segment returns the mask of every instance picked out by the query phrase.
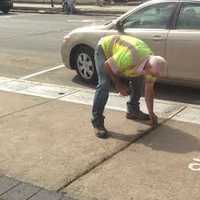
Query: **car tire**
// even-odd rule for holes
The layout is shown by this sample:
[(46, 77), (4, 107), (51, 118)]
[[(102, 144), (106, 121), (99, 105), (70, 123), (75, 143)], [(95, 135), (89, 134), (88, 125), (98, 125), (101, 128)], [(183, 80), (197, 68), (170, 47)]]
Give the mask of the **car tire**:
[(95, 64), (94, 57), (94, 50), (91, 48), (90, 47), (82, 46), (83, 47), (78, 47), (80, 48), (76, 51), (75, 58), (75, 64), (77, 73), (80, 77), (83, 80), (88, 83), (96, 83), (97, 81), (97, 76)]
[(8, 13), (10, 9), (9, 8), (6, 8), (2, 9), (2, 10), (4, 14), (8, 14)]

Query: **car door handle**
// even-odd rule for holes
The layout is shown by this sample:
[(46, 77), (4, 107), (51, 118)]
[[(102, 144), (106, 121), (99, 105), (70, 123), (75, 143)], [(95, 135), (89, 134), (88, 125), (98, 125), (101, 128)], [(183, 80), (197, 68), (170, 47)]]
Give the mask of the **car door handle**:
[(154, 41), (160, 41), (164, 40), (163, 36), (159, 35), (154, 35), (153, 38)]

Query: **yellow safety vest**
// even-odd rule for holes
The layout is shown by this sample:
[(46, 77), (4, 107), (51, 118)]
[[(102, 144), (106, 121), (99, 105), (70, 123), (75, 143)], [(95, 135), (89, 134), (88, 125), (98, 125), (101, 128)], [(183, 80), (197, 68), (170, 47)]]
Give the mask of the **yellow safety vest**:
[(138, 76), (138, 75), (135, 69), (137, 65), (138, 66), (147, 58), (154, 53), (152, 51), (146, 43), (139, 39), (131, 36), (125, 35), (112, 35), (110, 36), (106, 36), (101, 39), (99, 43), (103, 49), (104, 51), (105, 56), (111, 66), (112, 67), (116, 68), (118, 72), (125, 76), (131, 77)]

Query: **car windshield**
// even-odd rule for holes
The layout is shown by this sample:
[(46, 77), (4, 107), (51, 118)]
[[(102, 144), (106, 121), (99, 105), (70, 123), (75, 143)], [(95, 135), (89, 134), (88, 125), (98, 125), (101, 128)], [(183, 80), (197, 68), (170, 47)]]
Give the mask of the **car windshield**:
[(131, 13), (136, 10), (139, 10), (142, 6), (143, 8), (144, 4), (147, 5), (145, 4), (149, 4), (149, 2), (147, 3), (148, 2), (144, 3), (143, 4), (138, 6), (121, 15), (117, 16), (115, 19), (107, 21), (104, 25), (108, 25), (112, 23), (114, 23), (120, 20), (121, 19), (122, 19), (127, 16)]

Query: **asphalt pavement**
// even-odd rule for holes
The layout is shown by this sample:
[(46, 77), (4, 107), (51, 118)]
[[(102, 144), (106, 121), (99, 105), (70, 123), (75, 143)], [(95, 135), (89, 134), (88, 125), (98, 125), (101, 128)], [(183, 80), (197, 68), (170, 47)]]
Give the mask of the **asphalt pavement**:
[[(199, 105), (170, 101), (155, 100), (155, 111), (159, 118), (159, 126), (153, 130), (146, 124), (125, 119), (126, 103), (127, 99), (111, 93), (105, 114), (106, 118), (106, 126), (110, 133), (110, 137), (106, 140), (95, 138), (90, 122), (92, 100), (94, 96), (94, 90), (58, 85), (16, 77), (12, 78), (0, 77), (0, 200), (110, 200), (189, 200), (200, 200), (200, 194), (199, 190), (200, 180), (200, 109)], [(141, 110), (147, 111), (143, 98), (141, 104)], [(36, 10), (41, 12), (41, 6)], [(110, 7), (99, 8), (104, 10)]]

